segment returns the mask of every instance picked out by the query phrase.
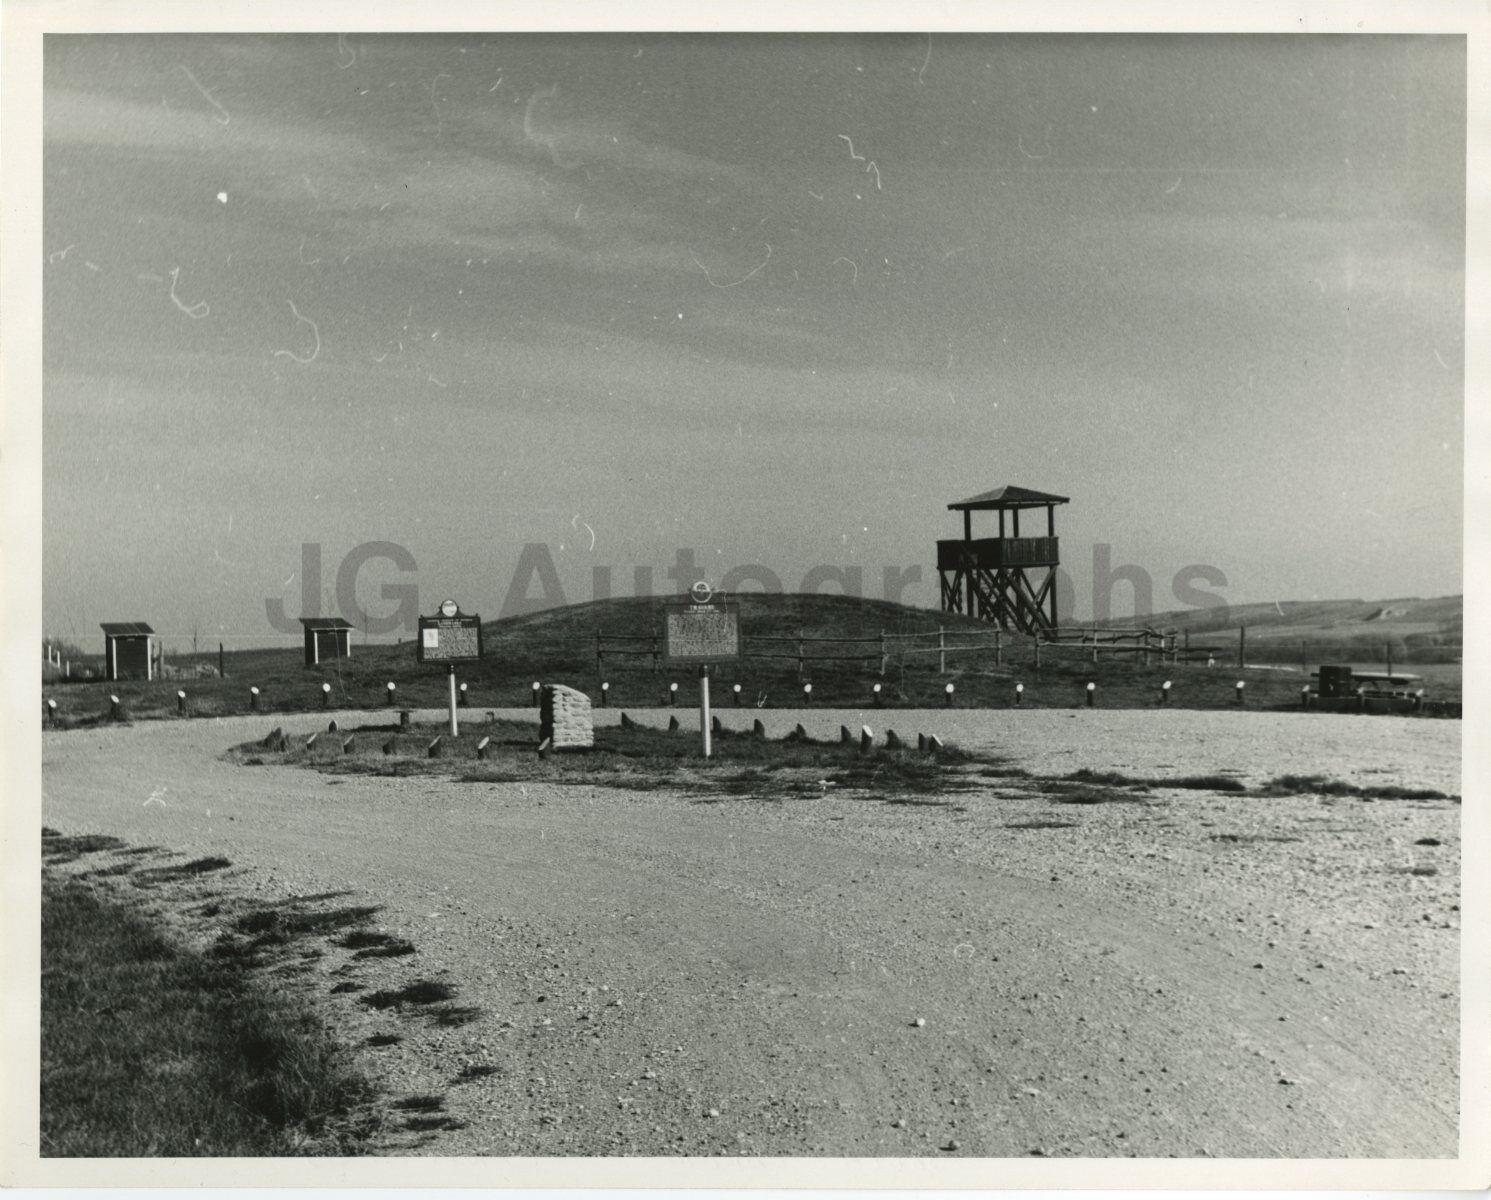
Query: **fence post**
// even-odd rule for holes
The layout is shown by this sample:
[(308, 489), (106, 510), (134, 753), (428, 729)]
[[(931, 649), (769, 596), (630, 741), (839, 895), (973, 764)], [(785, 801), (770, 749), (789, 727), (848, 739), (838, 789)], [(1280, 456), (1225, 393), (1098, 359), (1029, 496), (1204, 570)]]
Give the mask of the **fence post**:
[(800, 680), (803, 676), (804, 672), (804, 648), (803, 631), (799, 628), (797, 632), (797, 675)]
[(601, 677), (604, 673), (603, 666), (603, 644), (601, 631), (597, 628), (595, 637), (596, 643), (596, 669), (597, 677)]
[(660, 655), (657, 635), (654, 633), (651, 638), (651, 642), (652, 672), (657, 673), (659, 669), (659, 663)]
[(1239, 668), (1245, 668), (1246, 625), (1240, 625), (1239, 630), (1239, 641), (1238, 664)]
[(996, 626), (995, 632), (995, 667), (1002, 667), (1002, 630)]
[(882, 630), (879, 635), (880, 649), (880, 663), (879, 674), (883, 677), (886, 675), (888, 655), (887, 650), (887, 641), (885, 632)]
[(1039, 635), (1032, 635), (1034, 669), (1039, 670), (1041, 664), (1040, 643)]
[(218, 654), (219, 664), (219, 678), (226, 678), (224, 647), (220, 641)]
[(938, 634), (939, 669), (939, 674), (946, 674), (945, 628), (944, 626), (939, 625)]

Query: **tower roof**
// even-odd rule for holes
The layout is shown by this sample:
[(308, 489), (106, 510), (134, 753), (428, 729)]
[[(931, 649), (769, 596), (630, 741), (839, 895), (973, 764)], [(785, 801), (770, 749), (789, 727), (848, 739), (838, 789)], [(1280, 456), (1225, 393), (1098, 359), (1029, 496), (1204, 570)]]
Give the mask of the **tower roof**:
[(1070, 498), (1012, 485), (1006, 485), (948, 505), (949, 510), (993, 510), (1038, 507), (1068, 503)]

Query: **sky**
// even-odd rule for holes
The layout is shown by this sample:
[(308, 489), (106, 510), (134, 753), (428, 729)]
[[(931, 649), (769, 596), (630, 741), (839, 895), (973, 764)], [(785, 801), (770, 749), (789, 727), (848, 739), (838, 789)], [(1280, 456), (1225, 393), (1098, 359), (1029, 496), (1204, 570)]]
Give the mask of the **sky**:
[[(1056, 515), (1074, 617), (1184, 608), (1198, 590), (1226, 602), (1447, 595), (1461, 591), (1464, 362), (1465, 44), (1461, 36), (405, 34), (313, 35), (49, 35), (44, 54), (43, 628), (90, 647), (102, 621), (146, 620), (178, 647), (194, 633), (232, 646), (283, 642), (265, 608), (388, 624), (411, 584), (426, 614), (448, 595), (485, 618), (595, 595), (595, 568), (610, 569), (612, 594), (631, 595), (639, 567), (662, 593), (701, 578), (756, 591), (764, 568), (792, 592), (816, 566), (860, 571), (863, 595), (881, 598), (889, 569), (905, 602), (936, 607), (935, 541), (962, 533), (946, 504), (1007, 483), (1070, 497)], [(1106, 585), (1101, 564), (1142, 570), (1151, 595)], [(338, 604), (337, 573), (360, 554), (353, 612)], [(322, 565), (308, 587), (304, 544)]]

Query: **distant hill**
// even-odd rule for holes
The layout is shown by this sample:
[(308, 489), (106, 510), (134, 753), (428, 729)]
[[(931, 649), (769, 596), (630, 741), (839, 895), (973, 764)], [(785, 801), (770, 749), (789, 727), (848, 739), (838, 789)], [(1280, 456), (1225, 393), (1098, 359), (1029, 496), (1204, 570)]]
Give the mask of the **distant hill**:
[(1264, 658), (1273, 650), (1286, 659), (1296, 657), (1300, 645), (1329, 650), (1339, 658), (1378, 661), (1385, 657), (1385, 648), (1391, 645), (1396, 662), (1459, 662), (1463, 636), (1463, 595), (1425, 599), (1292, 601), (1172, 611), (1155, 614), (1143, 621), (1122, 618), (1096, 623), (1101, 627), (1143, 624), (1159, 630), (1175, 629), (1190, 634), (1193, 644), (1235, 645), (1239, 629), (1246, 626), (1249, 655)]

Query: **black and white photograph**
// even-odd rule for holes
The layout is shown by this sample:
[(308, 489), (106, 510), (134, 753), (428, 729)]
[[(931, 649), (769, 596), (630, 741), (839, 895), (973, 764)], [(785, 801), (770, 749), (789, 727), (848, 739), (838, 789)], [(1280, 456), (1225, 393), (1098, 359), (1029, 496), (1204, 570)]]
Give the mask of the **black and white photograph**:
[(1466, 398), (1478, 340), (1473, 173), (1484, 145), (1483, 8), (1308, 4), (1207, 24), (1180, 9), (957, 8), (752, 26), (750, 12), (512, 15), (476, 4), (428, 21), (411, 7), (149, 9), (150, 20), (7, 2), (7, 110), (6, 353), (6, 758), (11, 1027), (23, 1032), (5, 1133), (16, 1184), (453, 1181), (506, 1186), (520, 1166), (569, 1185), (1085, 1186), (1485, 1186), (1485, 895), (1470, 878), (1486, 775), (1463, 760), (1479, 679), (1464, 635), (1486, 508), (1485, 410)]

